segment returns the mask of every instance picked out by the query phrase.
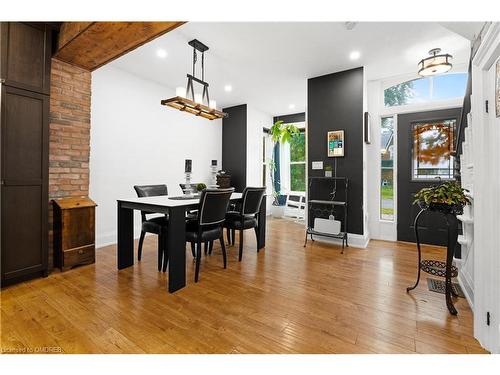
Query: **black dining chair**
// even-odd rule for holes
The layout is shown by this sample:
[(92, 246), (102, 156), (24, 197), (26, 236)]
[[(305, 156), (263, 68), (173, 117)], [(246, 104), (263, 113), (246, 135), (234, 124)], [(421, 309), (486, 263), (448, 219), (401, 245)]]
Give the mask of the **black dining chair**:
[[(147, 216), (151, 212), (141, 211), (142, 225), (138, 248), (138, 261), (141, 261), (142, 255), (142, 250), (144, 238), (146, 233), (158, 234), (158, 271), (165, 270), (168, 260), (168, 252), (165, 246), (166, 241), (164, 237), (167, 233), (166, 229), (169, 221), (165, 215), (148, 219)], [(138, 197), (164, 196), (168, 195), (168, 190), (167, 185), (135, 185), (134, 188)]]
[(186, 241), (196, 245), (195, 272), (195, 282), (198, 282), (201, 257), (201, 246), (204, 241), (206, 243), (219, 239), (222, 249), (224, 268), (226, 268), (227, 263), (226, 252), (223, 237), (223, 227), (230, 198), (235, 188), (229, 188), (227, 189), (204, 189), (201, 193), (197, 218), (186, 221)]
[(259, 213), (261, 204), (265, 193), (266, 187), (246, 187), (242, 194), (241, 204), (238, 210), (227, 212), (224, 226), (227, 230), (229, 236), (229, 231), (233, 231), (232, 240), (234, 245), (234, 231), (239, 230), (239, 261), (242, 261), (243, 247), (243, 234), (244, 230), (253, 228), (255, 231), (257, 242), (258, 240), (258, 225), (257, 214)]

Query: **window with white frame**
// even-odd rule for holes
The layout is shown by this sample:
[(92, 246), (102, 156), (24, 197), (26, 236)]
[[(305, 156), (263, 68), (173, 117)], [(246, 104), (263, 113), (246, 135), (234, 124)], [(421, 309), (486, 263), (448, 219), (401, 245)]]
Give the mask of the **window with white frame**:
[(281, 177), (283, 182), (282, 185), (282, 189), (286, 192), (305, 192), (306, 182), (306, 168), (305, 133), (303, 128), (303, 124), (296, 124), (301, 131), (287, 143), (280, 145), (282, 150), (281, 155)]
[(449, 73), (442, 75), (425, 77), (411, 80), (394, 85), (385, 89), (383, 94), (384, 104), (385, 107), (391, 107), (407, 105), (413, 105), (448, 100), (452, 99), (463, 98), (465, 94), (468, 76), (468, 73)]

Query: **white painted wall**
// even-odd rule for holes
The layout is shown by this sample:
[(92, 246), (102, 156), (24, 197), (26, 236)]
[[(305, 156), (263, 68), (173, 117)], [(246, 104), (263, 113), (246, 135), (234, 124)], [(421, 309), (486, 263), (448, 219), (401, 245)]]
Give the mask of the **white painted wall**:
[[(222, 153), (222, 127), (221, 120), (209, 121), (160, 105), (160, 100), (173, 96), (175, 90), (141, 78), (114, 67), (111, 64), (92, 72), (91, 142), (90, 165), (90, 195), (98, 204), (96, 212), (96, 243), (98, 247), (116, 242), (116, 198), (131, 197), (136, 195), (132, 185), (166, 183), (170, 194), (176, 195), (181, 193), (179, 185), (184, 179), (184, 159), (193, 159), (193, 170), (192, 181), (208, 183), (210, 178), (210, 163), (212, 159), (217, 159), (220, 165)], [(140, 216), (138, 212), (134, 218), (136, 238), (140, 232)]]

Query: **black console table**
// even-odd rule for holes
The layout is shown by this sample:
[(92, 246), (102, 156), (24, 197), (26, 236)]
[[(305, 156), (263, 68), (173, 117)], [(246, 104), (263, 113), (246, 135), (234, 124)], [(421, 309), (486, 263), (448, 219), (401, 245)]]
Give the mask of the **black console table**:
[[(457, 311), (453, 305), (452, 296), (453, 292), (451, 278), (458, 276), (458, 269), (452, 265), (453, 258), (458, 236), (458, 224), (457, 213), (451, 209), (442, 210), (444, 209), (428, 207), (422, 207), (420, 211), (415, 218), (414, 223), (414, 227), (418, 253), (418, 270), (417, 279), (415, 285), (407, 288), (407, 293), (408, 292), (416, 288), (419, 283), (421, 270), (435, 276), (445, 277), (445, 290), (446, 304), (449, 311), (452, 315), (457, 315)], [(434, 260), (421, 260), (421, 251), (418, 233), (418, 223), (422, 214), (428, 210), (432, 211), (436, 211), (444, 215), (447, 222), (447, 251), (446, 262)]]

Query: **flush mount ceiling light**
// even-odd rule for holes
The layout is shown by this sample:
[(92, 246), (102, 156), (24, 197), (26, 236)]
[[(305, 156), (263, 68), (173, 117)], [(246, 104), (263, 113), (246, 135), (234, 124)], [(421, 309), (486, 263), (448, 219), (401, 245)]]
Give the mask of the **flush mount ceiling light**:
[(421, 60), (418, 64), (418, 74), (422, 76), (428, 76), (440, 74), (448, 72), (452, 67), (451, 60), (452, 56), (448, 54), (439, 54), (442, 50), (439, 48), (433, 48), (429, 52), (430, 57)]
[[(209, 88), (209, 84), (204, 80), (204, 52), (210, 49), (196, 38), (188, 43), (193, 49), (193, 65), (192, 74), (187, 74), (187, 88), (181, 87), (176, 88), (176, 96), (168, 99), (162, 100), (160, 104), (169, 106), (178, 110), (182, 111), (211, 120), (227, 117), (227, 114), (216, 109), (216, 104), (215, 100), (210, 100), (208, 88)], [(201, 53), (201, 79), (196, 77), (197, 51)], [(196, 93), (195, 95), (193, 81), (203, 86), (202, 94)]]

